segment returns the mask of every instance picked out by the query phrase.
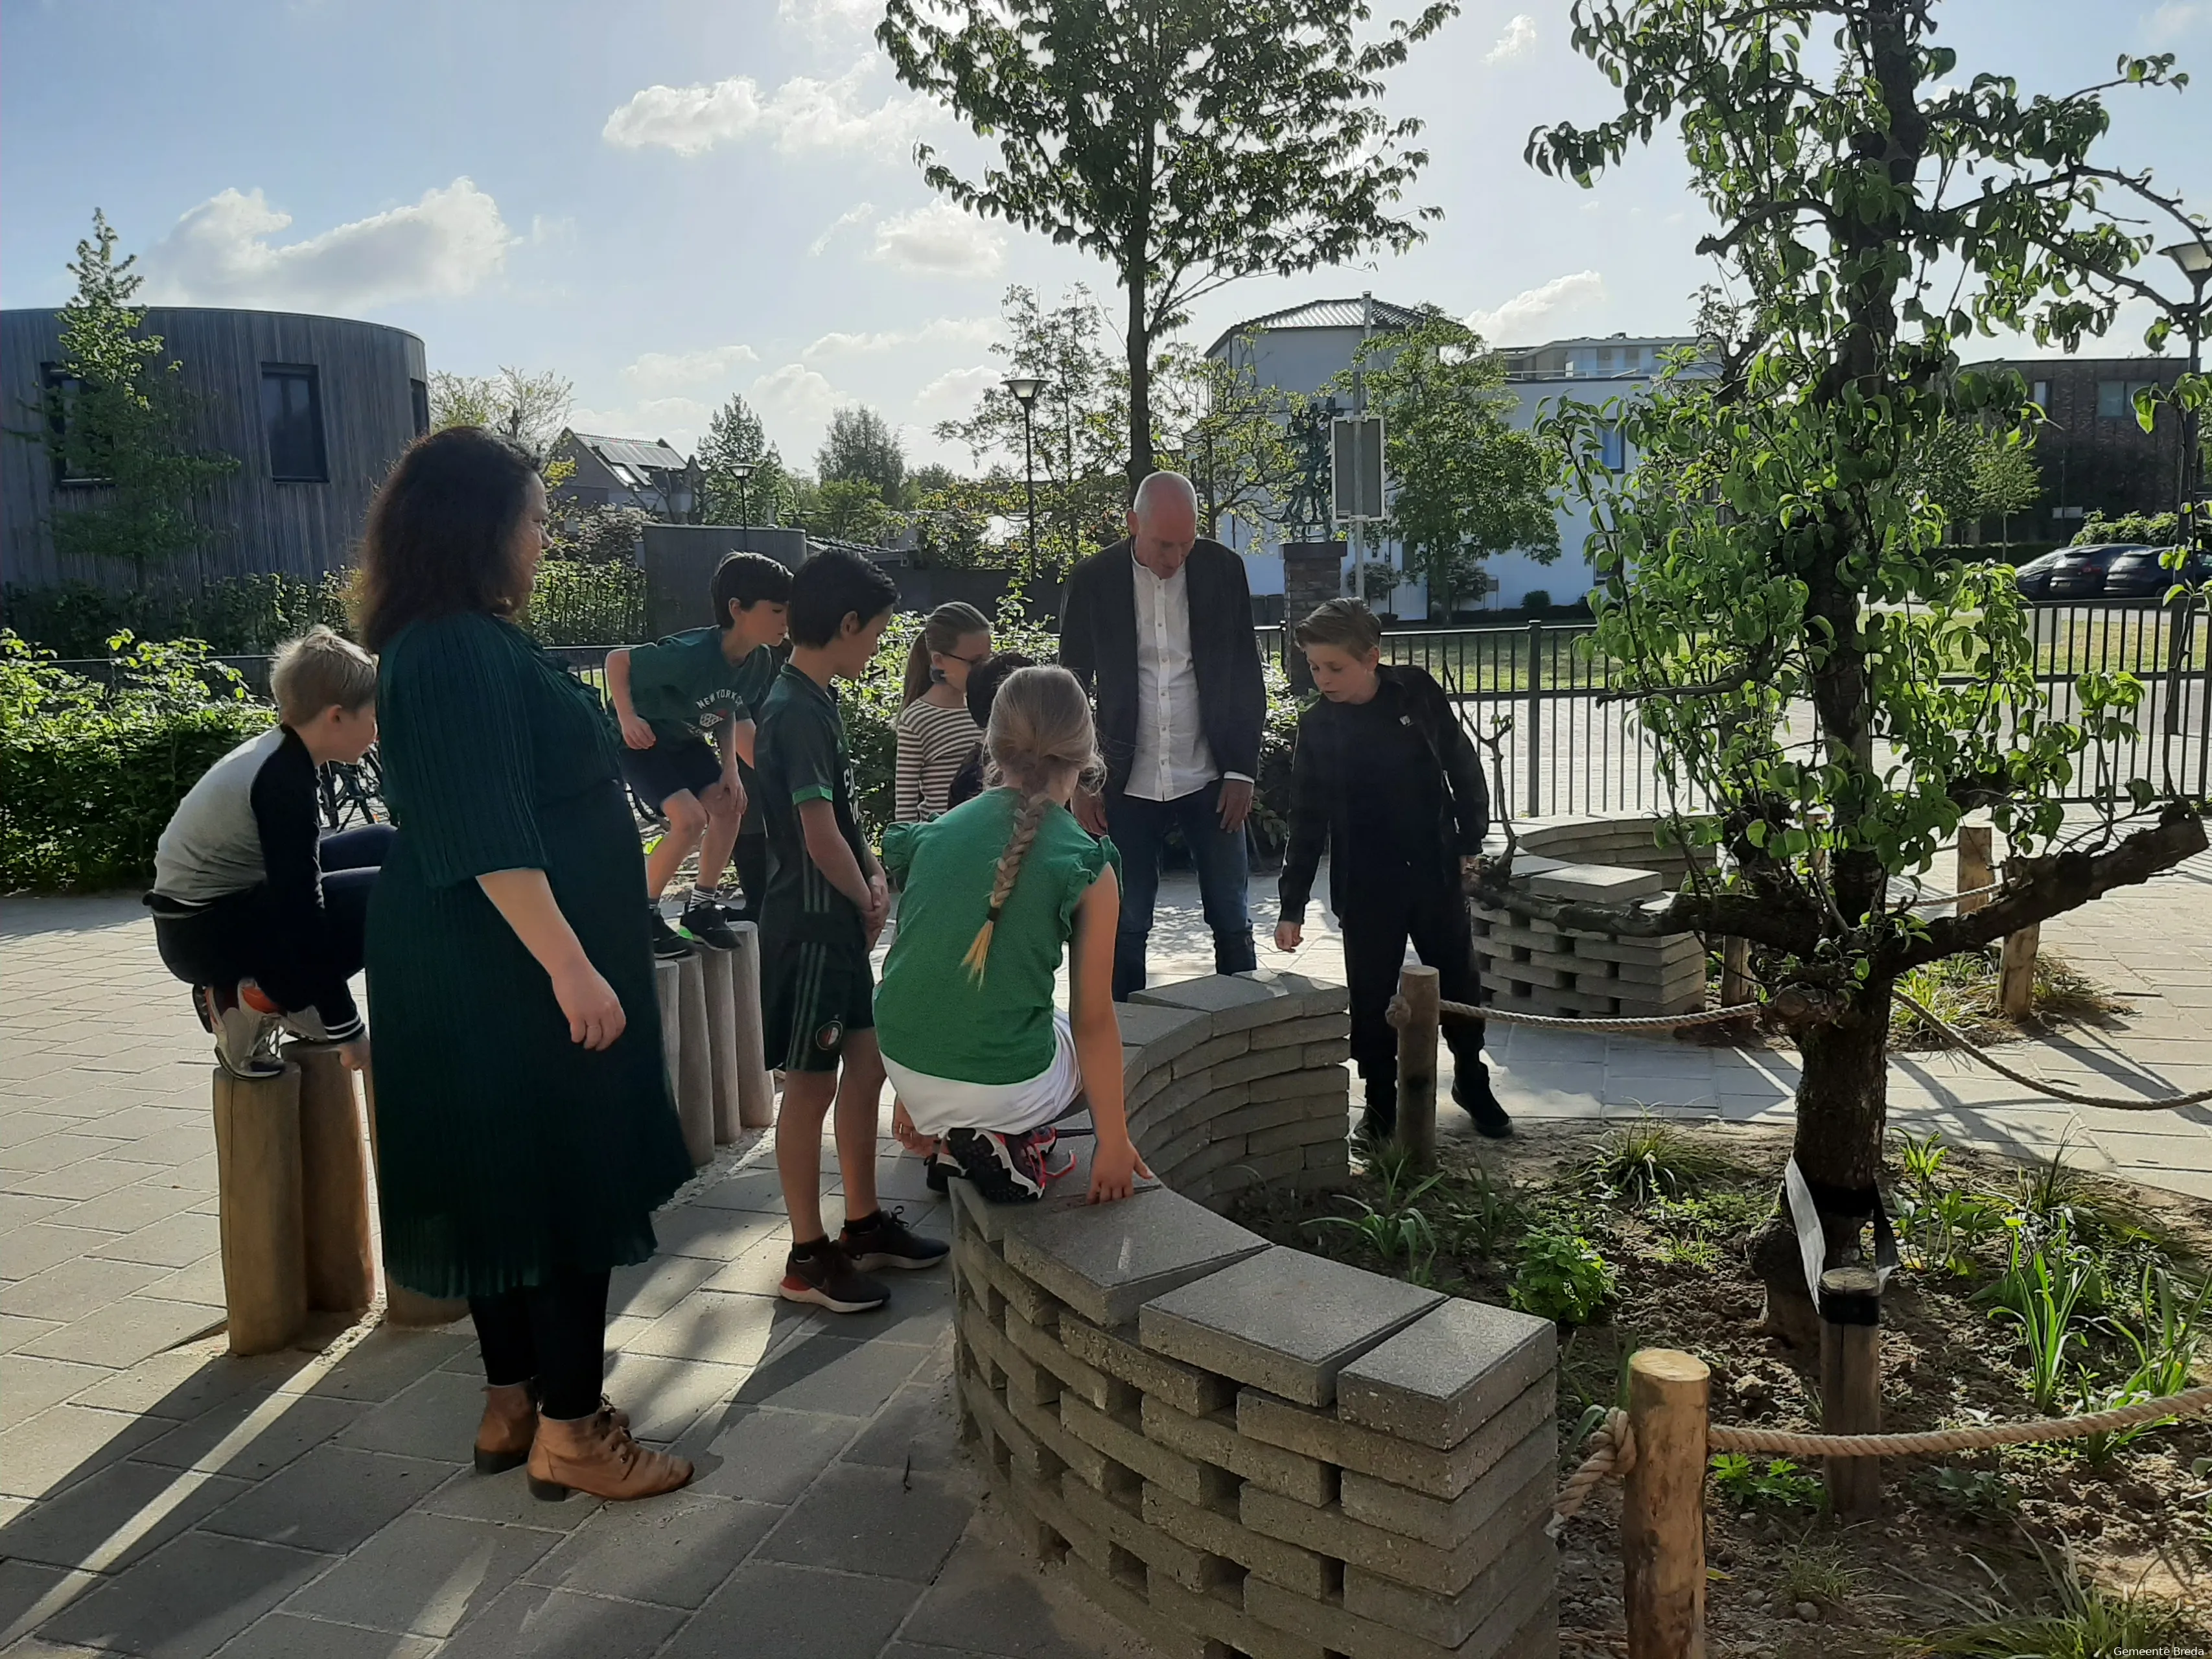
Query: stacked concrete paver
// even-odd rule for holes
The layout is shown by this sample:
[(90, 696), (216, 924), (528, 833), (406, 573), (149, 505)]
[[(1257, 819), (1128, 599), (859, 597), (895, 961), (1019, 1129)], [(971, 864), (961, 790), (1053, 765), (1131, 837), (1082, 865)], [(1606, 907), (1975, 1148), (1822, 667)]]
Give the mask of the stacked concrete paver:
[[(1307, 1120), (1239, 1123), (1253, 1106), (1324, 1097), (1320, 1089), (1230, 1105), (1214, 1119), (1237, 1152), (1217, 1159), (1197, 1133), (1152, 1165), (1167, 1184), (1109, 1207), (1084, 1205), (1087, 1158), (1039, 1206), (993, 1206), (955, 1183), (956, 1370), (963, 1422), (1031, 1555), (1060, 1561), (1085, 1594), (1164, 1653), (1196, 1659), (1543, 1656), (1557, 1652), (1553, 1550), (1542, 1535), (1555, 1460), (1553, 1332), (1548, 1322), (1440, 1295), (1266, 1241), (1209, 1210), (1250, 1178), (1222, 1187), (1220, 1173), (1273, 1158), (1268, 1184), (1318, 1185), (1341, 1179), (1340, 1166), (1307, 1155), (1328, 1144), (1342, 1158), (1342, 1082), (1327, 1093), (1334, 1139), (1268, 1144)], [(1177, 1082), (1212, 1073), (1227, 1091), (1299, 1073), (1286, 1067), (1242, 1076), (1238, 1062), (1302, 1052), (1342, 1079), (1342, 991), (1285, 979), (1198, 981), (1152, 994), (1162, 1019), (1127, 1018), (1131, 1097), (1191, 1113), (1169, 1096)]]

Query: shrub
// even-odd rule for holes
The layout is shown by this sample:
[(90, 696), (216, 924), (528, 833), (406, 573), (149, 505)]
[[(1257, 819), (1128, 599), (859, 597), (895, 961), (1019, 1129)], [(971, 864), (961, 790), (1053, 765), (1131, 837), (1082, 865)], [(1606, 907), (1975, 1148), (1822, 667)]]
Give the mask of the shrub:
[(1550, 611), (1553, 605), (1553, 595), (1547, 590), (1539, 588), (1527, 591), (1522, 597), (1521, 608), (1528, 612), (1540, 612)]
[(1613, 1270), (1586, 1237), (1556, 1222), (1533, 1230), (1524, 1236), (1509, 1300), (1516, 1310), (1574, 1326), (1588, 1323), (1614, 1291)]
[(147, 879), (157, 840), (179, 800), (214, 761), (270, 724), (273, 711), (250, 699), (240, 677), (209, 659), (204, 647), (135, 642), (121, 634), (108, 642), (116, 657), (115, 685), (104, 687), (53, 666), (52, 653), (33, 650), (11, 631), (0, 629), (0, 884), (7, 888), (91, 889)]
[(2075, 545), (2084, 545), (2107, 543), (2135, 543), (2164, 546), (2175, 544), (2180, 540), (2180, 522), (2175, 511), (2150, 514), (2130, 514), (2110, 517), (2094, 511), (2085, 518), (2073, 539)]
[(632, 564), (549, 558), (539, 563), (525, 624), (535, 638), (546, 646), (634, 644), (646, 638), (646, 580), (644, 570)]
[(190, 588), (161, 584), (137, 592), (113, 592), (82, 581), (35, 589), (9, 586), (4, 594), (8, 624), (21, 639), (68, 659), (106, 657), (110, 638), (126, 632), (139, 640), (197, 640), (216, 655), (261, 654), (319, 623), (346, 632), (345, 593), (350, 573), (336, 570), (312, 581), (271, 572), (222, 579)]

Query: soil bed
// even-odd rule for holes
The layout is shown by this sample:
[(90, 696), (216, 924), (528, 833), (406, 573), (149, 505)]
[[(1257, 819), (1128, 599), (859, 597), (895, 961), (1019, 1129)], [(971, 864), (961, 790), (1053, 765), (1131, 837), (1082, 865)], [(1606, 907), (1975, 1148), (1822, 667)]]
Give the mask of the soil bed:
[[(1844, 1527), (1824, 1513), (1819, 1472), (1759, 1456), (1723, 1466), (1707, 1483), (1711, 1651), (1838, 1656), (1924, 1652), (2086, 1655), (2148, 1641), (2212, 1651), (2212, 1419), (2200, 1415), (2108, 1449), (2075, 1442), (1889, 1462), (1882, 1519)], [(1795, 1352), (1759, 1328), (1763, 1291), (1744, 1262), (1744, 1243), (1771, 1211), (1790, 1141), (1786, 1127), (1536, 1122), (1495, 1146), (1448, 1142), (1433, 1184), (1371, 1158), (1348, 1200), (1267, 1193), (1247, 1201), (1237, 1218), (1271, 1238), (1477, 1299), (1553, 1314), (1603, 1295), (1583, 1322), (1562, 1321), (1559, 1413), (1563, 1474), (1583, 1455), (1572, 1438), (1588, 1408), (1617, 1404), (1627, 1354), (1641, 1346), (1686, 1349), (1711, 1366), (1716, 1423), (1817, 1430), (1817, 1354)], [(2212, 1249), (2212, 1218), (2186, 1200), (2051, 1166), (2024, 1167), (1937, 1143), (1893, 1164), (1905, 1259), (1884, 1301), (1884, 1429), (1897, 1431), (2063, 1415), (2102, 1407), (2141, 1363), (2130, 1339), (2158, 1334), (2141, 1307), (2145, 1273), (2199, 1314), (2183, 1346), (2192, 1382), (2207, 1380), (2201, 1337), (2212, 1336), (2202, 1284)], [(1569, 1656), (1623, 1652), (1617, 1482), (1605, 1482), (1562, 1538), (1562, 1644)], [(2059, 1388), (2039, 1410), (2019, 1322), (1996, 1315), (2016, 1237), (2051, 1264), (2074, 1263), (2085, 1282)], [(1963, 1626), (2002, 1620), (1979, 1644), (1963, 1638)], [(2056, 1613), (2058, 1623), (2033, 1632), (2027, 1620)]]

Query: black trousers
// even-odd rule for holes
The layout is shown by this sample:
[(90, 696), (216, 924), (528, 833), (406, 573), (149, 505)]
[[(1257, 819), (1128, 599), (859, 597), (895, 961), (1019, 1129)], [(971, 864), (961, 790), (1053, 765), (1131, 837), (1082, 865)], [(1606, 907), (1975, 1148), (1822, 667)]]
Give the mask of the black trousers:
[[(1395, 1076), (1398, 1035), (1386, 1020), (1388, 1005), (1396, 992), (1408, 942), (1422, 964), (1439, 969), (1439, 992), (1443, 1000), (1474, 1004), (1481, 1000), (1466, 906), (1454, 883), (1445, 878), (1393, 878), (1368, 872), (1350, 885), (1340, 918), (1350, 1000), (1352, 1057), (1363, 1079), (1374, 1082)], [(1478, 1022), (1445, 1020), (1442, 1030), (1459, 1073), (1481, 1073), (1482, 1024)]]
[(390, 824), (362, 826), (322, 837), (319, 853), (327, 925), (319, 939), (302, 939), (278, 912), (264, 884), (228, 896), (185, 917), (155, 916), (155, 941), (164, 963), (179, 979), (191, 985), (229, 984), (251, 977), (288, 1012), (315, 1008), (327, 1018), (326, 999), (346, 996), (346, 982), (363, 969), (366, 911), (379, 869), (391, 856), (398, 831)]
[(543, 1414), (564, 1422), (587, 1416), (598, 1410), (604, 1382), (604, 1340), (611, 1274), (603, 1270), (560, 1273), (545, 1284), (469, 1300), (488, 1383), (496, 1387), (535, 1382)]
[(741, 888), (742, 902), (738, 919), (757, 923), (768, 882), (769, 839), (765, 834), (739, 834), (732, 851), (732, 864)]

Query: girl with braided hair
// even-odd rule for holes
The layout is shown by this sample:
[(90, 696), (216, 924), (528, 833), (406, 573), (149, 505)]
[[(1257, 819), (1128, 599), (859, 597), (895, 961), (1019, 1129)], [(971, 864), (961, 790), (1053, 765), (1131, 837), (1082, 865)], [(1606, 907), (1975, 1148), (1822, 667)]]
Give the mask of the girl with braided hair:
[[(881, 862), (902, 887), (899, 932), (884, 963), (874, 1006), (884, 1066), (899, 1092), (893, 1125), (903, 1144), (961, 1173), (994, 1202), (1036, 1200), (1050, 1178), (1051, 1125), (1086, 1098), (1097, 1136), (1089, 1196), (1094, 1203), (1127, 1196), (1147, 1170), (1129, 1138), (1124, 1113), (1121, 1037), (1111, 1000), (1113, 951), (1120, 903), (1119, 856), (1110, 842), (1085, 831), (1068, 808), (1079, 784), (1093, 787), (1103, 772), (1089, 703), (1074, 676), (1059, 666), (1032, 666), (1008, 676), (992, 702), (986, 739), (985, 793), (927, 822), (893, 824), (884, 833)], [(1070, 956), (1072, 1015), (1054, 1009), (1054, 981), (1065, 951)]]

